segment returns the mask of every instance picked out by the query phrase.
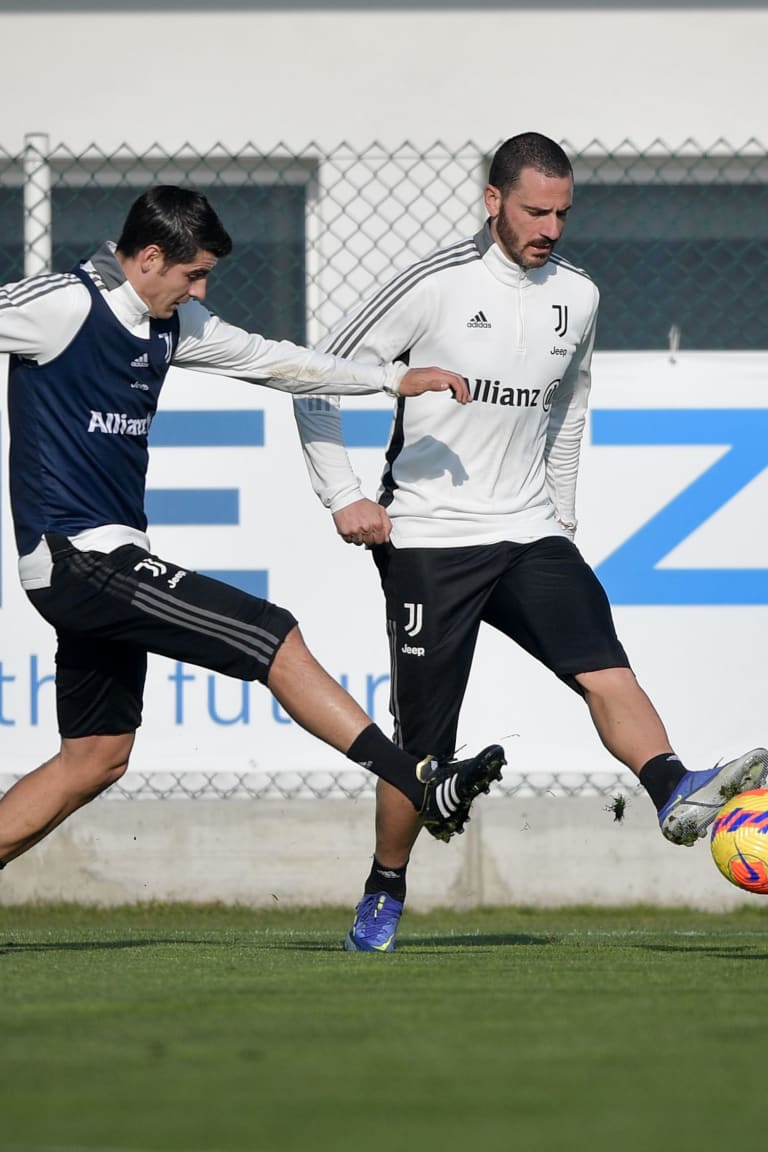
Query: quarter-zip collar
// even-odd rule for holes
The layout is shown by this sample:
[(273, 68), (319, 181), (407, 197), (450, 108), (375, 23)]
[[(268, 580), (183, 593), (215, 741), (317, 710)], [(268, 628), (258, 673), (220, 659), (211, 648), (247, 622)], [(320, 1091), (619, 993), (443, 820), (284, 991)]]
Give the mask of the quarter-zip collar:
[(84, 270), (95, 279), (100, 279), (106, 291), (106, 297), (108, 304), (123, 324), (134, 332), (149, 324), (150, 314), (146, 304), (138, 294), (128, 280), (122, 267), (115, 254), (117, 246), (112, 240), (104, 243), (84, 265)]
[(513, 287), (522, 288), (529, 286), (532, 282), (528, 271), (506, 257), (492, 236), (490, 219), (488, 219), (481, 230), (475, 235), (474, 240), (484, 264), (495, 278), (502, 283)]

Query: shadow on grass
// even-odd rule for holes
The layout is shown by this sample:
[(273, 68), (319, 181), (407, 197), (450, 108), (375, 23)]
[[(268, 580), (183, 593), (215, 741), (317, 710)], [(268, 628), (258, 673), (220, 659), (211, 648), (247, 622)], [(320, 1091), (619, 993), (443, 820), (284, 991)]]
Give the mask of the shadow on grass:
[(198, 946), (210, 942), (185, 939), (186, 940), (156, 938), (140, 940), (86, 941), (54, 941), (42, 942), (36, 941), (24, 942), (0, 941), (0, 955), (14, 955), (37, 952), (119, 950), (151, 947), (161, 945), (171, 945), (175, 947), (182, 945)]
[[(403, 952), (417, 949), (422, 952), (431, 950), (449, 948), (485, 948), (492, 949), (505, 946), (511, 947), (548, 945), (557, 942), (554, 937), (535, 936), (524, 934), (497, 934), (479, 933), (463, 934), (455, 934), (420, 936), (406, 935), (397, 938), (397, 952)], [(343, 946), (343, 935), (334, 941), (298, 940), (285, 941), (272, 946), (291, 950), (314, 952), (338, 952)]]
[(450, 947), (459, 945), (463, 948), (538, 946), (548, 945), (557, 942), (554, 937), (514, 933), (473, 933), (462, 934), (462, 933), (420, 936), (404, 935), (398, 945), (423, 948), (428, 947)]
[(647, 943), (633, 946), (646, 951), (665, 953), (676, 953), (689, 954), (694, 953), (708, 955), (718, 959), (736, 959), (754, 961), (763, 961), (768, 960), (768, 953), (764, 951), (760, 952), (752, 951), (748, 945), (736, 945), (730, 946), (716, 945), (711, 946), (692, 944), (654, 944)]

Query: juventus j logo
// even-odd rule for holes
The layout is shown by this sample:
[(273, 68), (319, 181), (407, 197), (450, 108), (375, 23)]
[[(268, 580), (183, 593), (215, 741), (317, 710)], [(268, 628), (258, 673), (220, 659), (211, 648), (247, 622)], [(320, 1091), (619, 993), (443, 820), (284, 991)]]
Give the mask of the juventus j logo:
[(152, 558), (148, 558), (141, 561), (134, 567), (134, 571), (138, 572), (144, 569), (150, 572), (153, 577), (158, 577), (167, 573), (167, 567), (160, 561)]
[(166, 363), (170, 363), (172, 354), (172, 338), (170, 333), (158, 333), (159, 339), (165, 343), (165, 349), (164, 358)]
[(561, 305), (551, 305), (556, 313), (556, 317), (555, 332), (557, 336), (562, 337), (566, 334), (568, 325), (568, 307)]
[(420, 603), (405, 603), (404, 606), (408, 611), (409, 615), (405, 628), (405, 632), (412, 637), (417, 635), (422, 630), (423, 616), (423, 605)]

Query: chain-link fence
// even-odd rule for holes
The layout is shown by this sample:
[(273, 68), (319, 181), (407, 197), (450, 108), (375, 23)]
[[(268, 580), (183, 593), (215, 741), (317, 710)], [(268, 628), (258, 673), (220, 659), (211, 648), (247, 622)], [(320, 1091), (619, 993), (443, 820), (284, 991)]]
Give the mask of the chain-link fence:
[[(194, 799), (248, 799), (289, 801), (307, 799), (374, 798), (376, 779), (370, 773), (350, 768), (337, 771), (313, 771), (268, 773), (194, 772), (158, 772), (147, 774), (131, 770), (104, 794), (105, 799), (137, 800)], [(627, 771), (593, 773), (541, 772), (519, 772), (507, 767), (503, 781), (493, 784), (492, 795), (518, 798), (541, 797), (603, 796), (611, 800), (617, 797), (627, 799), (639, 790), (636, 779)], [(0, 796), (22, 777), (18, 775), (0, 774)]]
[[(482, 193), (492, 146), (436, 144), (421, 150), (408, 143), (390, 149), (374, 143), (365, 149), (281, 146), (265, 153), (252, 143), (233, 153), (217, 147), (203, 153), (190, 145), (170, 155), (158, 145), (139, 154), (126, 146), (108, 155), (95, 146), (79, 155), (41, 135), (29, 135), (21, 155), (0, 154), (0, 282), (47, 270), (64, 271), (118, 232), (128, 207), (146, 186), (177, 182), (206, 191), (234, 239), (235, 251), (211, 282), (206, 302), (227, 319), (274, 337), (314, 343), (352, 306), (395, 273), (439, 246), (475, 232), (483, 221)], [(604, 350), (664, 349), (671, 346), (703, 350), (762, 349), (765, 343), (768, 153), (756, 139), (738, 146), (722, 141), (703, 148), (690, 139), (673, 148), (658, 140), (643, 148), (625, 140), (610, 148), (597, 140), (580, 149), (563, 142), (574, 164), (577, 192), (560, 251), (591, 274), (602, 289), (598, 347)], [(372, 795), (373, 779), (359, 771), (309, 772), (297, 774), (130, 774), (108, 794), (128, 798), (183, 796), (280, 798)], [(628, 794), (636, 785), (628, 771), (583, 775), (508, 772), (499, 791), (507, 795)], [(0, 778), (1, 791), (16, 778)]]
[[(210, 284), (209, 304), (229, 320), (277, 337), (313, 342), (372, 289), (432, 249), (476, 231), (483, 219), (482, 196), (491, 146), (435, 144), (422, 150), (411, 145), (325, 148), (313, 143), (299, 149), (280, 146), (266, 153), (249, 143), (236, 152), (215, 148), (202, 153), (189, 146), (171, 155), (158, 146), (139, 154), (126, 147), (107, 155), (95, 146), (78, 155), (40, 135), (30, 135), (22, 155), (0, 154), (0, 282), (46, 269), (65, 270), (118, 230), (128, 207), (143, 188), (154, 183), (184, 183), (205, 190), (233, 236), (236, 251)], [(765, 348), (766, 258), (768, 153), (756, 139), (737, 146), (722, 140), (704, 148), (690, 139), (673, 148), (658, 140), (643, 148), (625, 140), (612, 147), (596, 140), (579, 149), (564, 140), (576, 173), (576, 200), (560, 247), (563, 255), (593, 275), (602, 292), (597, 347), (603, 350), (665, 349), (672, 340), (685, 350), (760, 349)]]

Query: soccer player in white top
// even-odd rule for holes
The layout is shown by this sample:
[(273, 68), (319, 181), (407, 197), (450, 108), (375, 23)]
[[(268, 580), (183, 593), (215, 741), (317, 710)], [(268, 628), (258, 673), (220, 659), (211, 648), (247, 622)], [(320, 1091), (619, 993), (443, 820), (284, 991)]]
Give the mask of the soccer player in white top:
[[(407, 269), (337, 327), (323, 346), (334, 353), (374, 362), (403, 359), (413, 366), (441, 362), (466, 378), (473, 403), (463, 406), (398, 398), (377, 502), (364, 498), (341, 441), (337, 399), (293, 402), (313, 486), (332, 514), (343, 540), (371, 547), (385, 593), (391, 664), (391, 705), (396, 741), (405, 749), (430, 748), (435, 755), (450, 756), (455, 750), (458, 721), (480, 624), (488, 624), (507, 635), (584, 698), (604, 747), (638, 776), (658, 810), (663, 833), (673, 842), (690, 844), (703, 835), (725, 797), (768, 780), (768, 752), (760, 748), (718, 769), (688, 773), (673, 751), (661, 719), (636, 679), (616, 634), (606, 593), (575, 545), (577, 470), (586, 415), (599, 292), (589, 276), (554, 253), (573, 203), (573, 169), (561, 146), (532, 131), (509, 139), (496, 151), (484, 196), (488, 219), (480, 233), (439, 251)], [(392, 788), (378, 782), (375, 859), (345, 945), (350, 950), (392, 951), (406, 892), (406, 867), (419, 828), (412, 812)]]
[(461, 830), (474, 797), (500, 775), (504, 750), (494, 745), (455, 768), (427, 756), (415, 757), (391, 743), (309, 653), (294, 617), (285, 609), (151, 553), (144, 506), (149, 430), (170, 365), (239, 377), (295, 392), (369, 392), (383, 389), (403, 396), (434, 390), (468, 401), (465, 381), (442, 370), (359, 364), (282, 341), (272, 341), (225, 323), (203, 307), (207, 277), (233, 244), (206, 198), (193, 190), (163, 185), (146, 191), (132, 206), (116, 244), (110, 242), (68, 274), (32, 277), (0, 288), (0, 350), (10, 353), (9, 396), (11, 501), (21, 580), (32, 606), (57, 630), (56, 695), (61, 745), (53, 757), (18, 781), (0, 800), (0, 868), (15, 859), (124, 774), (141, 719), (148, 651), (267, 686), (293, 719), (310, 732), (401, 790), (424, 825), (442, 840)]

